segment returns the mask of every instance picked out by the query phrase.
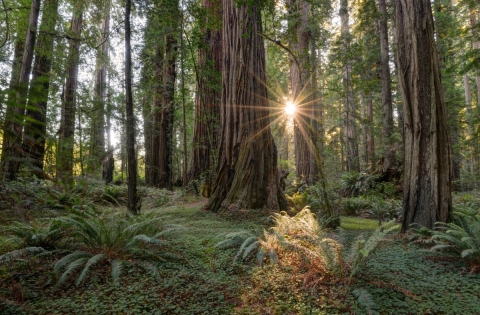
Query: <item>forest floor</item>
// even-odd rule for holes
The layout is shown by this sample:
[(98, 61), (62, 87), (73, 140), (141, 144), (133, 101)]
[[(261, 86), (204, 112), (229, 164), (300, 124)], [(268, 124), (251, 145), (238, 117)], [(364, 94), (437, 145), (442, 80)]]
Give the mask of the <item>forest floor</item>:
[[(183, 225), (186, 229), (177, 232), (170, 238), (171, 246), (184, 260), (158, 265), (160, 277), (154, 278), (145, 274), (126, 270), (124, 276), (112, 283), (107, 272), (101, 270), (78, 286), (73, 282), (67, 282), (58, 288), (51, 283), (53, 264), (59, 258), (54, 256), (17, 261), (0, 265), (0, 314), (233, 314), (363, 314), (367, 313), (392, 314), (480, 314), (480, 274), (470, 275), (467, 266), (460, 262), (445, 261), (415, 245), (406, 243), (402, 238), (395, 237), (381, 245), (373, 254), (349, 286), (346, 281), (321, 280), (305, 285), (305, 275), (296, 273), (290, 268), (276, 264), (259, 267), (255, 262), (232, 263), (237, 249), (221, 249), (216, 246), (229, 233), (245, 229), (259, 236), (268, 225), (266, 218), (248, 219), (229, 218), (200, 210), (206, 201), (192, 197), (179, 196), (173, 204), (150, 209), (163, 223)], [(361, 233), (371, 233), (376, 224), (373, 220), (343, 217), (342, 224), (349, 239)], [(4, 228), (17, 220), (36, 221), (51, 216), (59, 216), (61, 212), (19, 214), (15, 211), (1, 210), (1, 223)], [(356, 288), (364, 288), (373, 296), (374, 306), (368, 313), (351, 292)], [(12, 249), (7, 241), (7, 237), (4, 232), (0, 237), (0, 255)], [(103, 207), (102, 211), (124, 212), (124, 207)]]

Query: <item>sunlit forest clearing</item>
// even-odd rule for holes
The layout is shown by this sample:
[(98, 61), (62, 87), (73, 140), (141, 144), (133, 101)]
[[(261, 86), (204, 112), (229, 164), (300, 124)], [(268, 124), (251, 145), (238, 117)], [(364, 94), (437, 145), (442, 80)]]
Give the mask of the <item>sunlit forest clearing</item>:
[(480, 22), (480, 6), (477, 0), (289, 0), (267, 1), (200, 0), (0, 0), (0, 314), (480, 314)]

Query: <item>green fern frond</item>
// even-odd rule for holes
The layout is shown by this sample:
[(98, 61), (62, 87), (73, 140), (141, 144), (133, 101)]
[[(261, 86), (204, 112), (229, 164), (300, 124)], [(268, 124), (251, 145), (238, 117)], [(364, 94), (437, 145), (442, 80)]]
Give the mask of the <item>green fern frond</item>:
[(87, 258), (93, 256), (91, 253), (83, 251), (76, 251), (72, 253), (67, 255), (55, 263), (53, 273), (54, 271), (54, 275), (59, 273), (71, 263), (76, 260), (80, 258)]
[(65, 269), (65, 270), (58, 281), (55, 287), (56, 288), (57, 288), (66, 281), (69, 276), (78, 268), (84, 265), (88, 259), (88, 257), (83, 257), (75, 260), (70, 263)]
[(111, 263), (111, 277), (113, 282), (117, 281), (120, 277), (123, 269), (124, 262), (117, 260), (113, 260)]
[(108, 259), (108, 257), (104, 254), (97, 254), (89, 259), (85, 265), (84, 269), (82, 271), (77, 279), (76, 284), (77, 286), (83, 282), (88, 274), (91, 268), (92, 267), (102, 261)]
[(137, 265), (140, 267), (148, 274), (153, 278), (160, 278), (160, 275), (158, 267), (150, 263), (146, 262), (142, 262)]
[(27, 257), (32, 255), (36, 255), (45, 251), (46, 250), (41, 247), (27, 247), (25, 248), (12, 251), (11, 251), (2, 255), (0, 255), (0, 263), (8, 263), (14, 260), (16, 260), (22, 258), (27, 258)]
[(379, 314), (377, 310), (378, 310), (378, 306), (375, 302), (371, 294), (365, 289), (361, 288), (357, 288), (352, 291), (353, 294), (356, 298), (360, 306), (365, 309), (368, 313), (372, 315)]

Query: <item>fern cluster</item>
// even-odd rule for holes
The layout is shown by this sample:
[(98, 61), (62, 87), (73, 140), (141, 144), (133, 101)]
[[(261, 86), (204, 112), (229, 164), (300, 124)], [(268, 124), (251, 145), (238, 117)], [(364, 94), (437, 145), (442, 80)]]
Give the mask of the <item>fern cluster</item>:
[(429, 250), (441, 253), (448, 256), (458, 257), (466, 261), (470, 267), (470, 273), (476, 273), (480, 272), (480, 211), (468, 204), (457, 208), (453, 215), (453, 221), (449, 223), (437, 222), (436, 226), (433, 230), (423, 227), (412, 229), (413, 235), (413, 239), (417, 242), (429, 245), (433, 245)]
[(306, 207), (296, 215), (292, 217), (285, 213), (274, 214), (274, 226), (268, 231), (264, 231), (264, 236), (259, 238), (245, 231), (238, 232), (229, 234), (225, 240), (216, 245), (220, 247), (232, 247), (236, 245), (240, 247), (234, 259), (235, 262), (253, 257), (256, 252), (257, 261), (261, 265), (267, 260), (272, 263), (278, 263), (294, 267), (305, 275), (305, 281), (309, 283), (325, 280), (332, 281), (344, 279), (348, 277), (351, 279), (368, 257), (385, 238), (387, 234), (399, 227), (394, 222), (390, 222), (376, 230), (368, 239), (358, 238), (348, 250), (344, 250), (344, 245), (334, 233), (321, 227), (316, 216)]
[(174, 253), (165, 237), (170, 232), (184, 229), (178, 225), (161, 225), (159, 218), (152, 215), (119, 217), (119, 214), (99, 216), (88, 212), (74, 212), (70, 215), (52, 220), (48, 228), (37, 229), (33, 226), (17, 224), (9, 229), (10, 233), (16, 235), (18, 239), (22, 239), (21, 249), (4, 254), (0, 256), (0, 262), (5, 262), (59, 249), (69, 253), (55, 263), (53, 273), (58, 280), (57, 287), (73, 276), (76, 277), (75, 285), (80, 285), (89, 276), (96, 266), (105, 265), (110, 265), (110, 272), (112, 280), (117, 280), (121, 275), (124, 268), (130, 266), (140, 267), (154, 277), (159, 275), (156, 263), (172, 259), (181, 260), (181, 256)]

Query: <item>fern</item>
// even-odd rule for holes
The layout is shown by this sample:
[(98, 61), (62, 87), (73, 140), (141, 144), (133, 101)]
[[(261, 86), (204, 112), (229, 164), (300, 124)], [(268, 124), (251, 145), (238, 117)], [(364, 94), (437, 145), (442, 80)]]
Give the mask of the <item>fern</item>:
[(98, 254), (90, 258), (86, 263), (84, 268), (78, 277), (76, 281), (77, 286), (83, 282), (88, 274), (92, 267), (97, 264), (103, 260), (105, 260), (108, 258), (107, 255), (103, 254)]
[(432, 245), (429, 250), (441, 253), (443, 255), (460, 257), (469, 264), (471, 273), (480, 271), (480, 211), (471, 207), (472, 206), (468, 204), (456, 209), (453, 214), (453, 222), (447, 223), (437, 222), (434, 229), (432, 230), (426, 228), (412, 229), (413, 235), (412, 239), (418, 241), (419, 238), (424, 244)]
[(321, 227), (315, 215), (311, 212), (309, 207), (305, 207), (296, 215), (292, 217), (283, 212), (273, 215), (274, 226), (268, 231), (264, 231), (263, 237), (257, 237), (246, 231), (241, 231), (228, 234), (225, 240), (218, 243), (215, 247), (222, 248), (228, 248), (235, 246), (240, 246), (234, 258), (234, 263), (253, 257), (255, 252), (258, 263), (262, 265), (267, 257), (271, 263), (279, 263), (292, 266), (301, 269), (306, 269), (306, 275), (316, 274), (320, 277), (326, 277), (340, 280), (349, 275), (350, 281), (356, 273), (359, 267), (385, 238), (387, 234), (399, 227), (392, 221), (377, 229), (369, 239), (359, 239), (352, 245), (349, 256), (345, 255), (343, 245), (339, 240)]
[(378, 306), (375, 302), (371, 294), (365, 289), (361, 288), (357, 288), (352, 291), (353, 295), (357, 298), (359, 305), (367, 311), (369, 315), (372, 315), (379, 314), (377, 310), (378, 310)]
[(12, 251), (9, 252), (2, 255), (0, 255), (0, 263), (8, 263), (14, 260), (17, 260), (23, 258), (28, 258), (28, 256), (32, 256), (37, 255), (45, 251), (46, 250), (41, 247), (25, 247), (25, 248)]
[(111, 264), (111, 275), (112, 281), (116, 281), (120, 278), (123, 268), (124, 262), (117, 260), (113, 260)]

